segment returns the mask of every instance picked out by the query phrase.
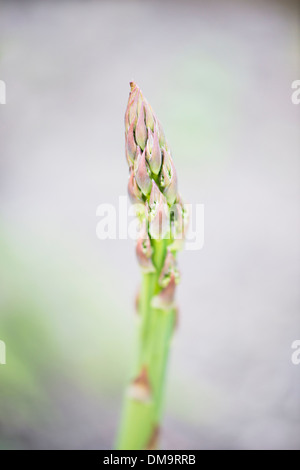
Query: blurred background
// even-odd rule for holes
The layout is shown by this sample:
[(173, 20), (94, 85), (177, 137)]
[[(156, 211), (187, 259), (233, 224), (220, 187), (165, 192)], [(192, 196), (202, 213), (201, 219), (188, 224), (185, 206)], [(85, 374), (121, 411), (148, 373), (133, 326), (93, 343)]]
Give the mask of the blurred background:
[(7, 83), (7, 105), (0, 105), (0, 339), (6, 342), (7, 365), (0, 365), (0, 449), (111, 449), (119, 421), (123, 392), (129, 375), (135, 336), (134, 300), (140, 277), (132, 240), (99, 240), (96, 236), (96, 207), (102, 203), (118, 204), (119, 195), (126, 195), (128, 168), (125, 160), (123, 119), (131, 80), (136, 80), (161, 120), (174, 154), (181, 192), (188, 202), (205, 204), (205, 244), (201, 251), (185, 251), (178, 257), (183, 280), (178, 289), (180, 320), (174, 341), (168, 376), (162, 446), (166, 449), (300, 449), (300, 366), (291, 364), (292, 342), (300, 337), (300, 210), (300, 105), (291, 104), (291, 83), (299, 78), (300, 24), (296, 1), (89, 1), (0, 1), (0, 79)]

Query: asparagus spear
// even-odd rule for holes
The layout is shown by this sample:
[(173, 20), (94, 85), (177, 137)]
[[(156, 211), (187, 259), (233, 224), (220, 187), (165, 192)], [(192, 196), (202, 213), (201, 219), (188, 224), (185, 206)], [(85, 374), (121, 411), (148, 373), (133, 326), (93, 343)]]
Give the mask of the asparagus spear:
[(187, 215), (178, 192), (176, 172), (170, 150), (160, 123), (138, 86), (131, 81), (131, 89), (125, 116), (125, 151), (129, 169), (128, 193), (132, 202), (139, 208), (136, 212), (140, 220), (140, 232), (136, 247), (137, 258), (142, 272), (142, 284), (138, 301), (139, 322), (138, 335), (138, 344), (132, 378), (126, 394), (121, 426), (117, 445), (118, 449), (140, 450), (157, 448), (162, 411), (164, 385), (169, 348), (176, 320), (175, 290), (179, 277), (176, 260), (176, 254), (182, 247), (186, 224)]

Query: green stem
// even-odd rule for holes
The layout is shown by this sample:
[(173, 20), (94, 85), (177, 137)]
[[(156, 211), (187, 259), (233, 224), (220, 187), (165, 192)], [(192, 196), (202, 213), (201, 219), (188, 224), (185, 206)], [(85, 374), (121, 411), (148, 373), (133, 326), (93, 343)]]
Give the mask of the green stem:
[(174, 310), (167, 311), (151, 308), (152, 297), (159, 292), (160, 288), (158, 281), (166, 254), (166, 240), (152, 240), (153, 254), (153, 262), (156, 268), (156, 273), (143, 274), (143, 278), (139, 306), (141, 321), (139, 331), (137, 359), (134, 370), (132, 381), (140, 374), (142, 369), (146, 367), (150, 384), (151, 400), (141, 401), (128, 395), (126, 396), (121, 427), (117, 447), (121, 450), (141, 450), (148, 447), (155, 432), (160, 423), (166, 367), (170, 342), (174, 326)]

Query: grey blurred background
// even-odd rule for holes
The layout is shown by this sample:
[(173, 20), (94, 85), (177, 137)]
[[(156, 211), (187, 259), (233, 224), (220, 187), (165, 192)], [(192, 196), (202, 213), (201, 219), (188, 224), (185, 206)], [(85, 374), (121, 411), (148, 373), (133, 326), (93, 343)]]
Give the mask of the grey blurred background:
[(124, 387), (127, 381), (133, 352), (135, 327), (133, 303), (140, 276), (134, 253), (134, 244), (131, 240), (101, 241), (96, 238), (96, 207), (103, 202), (117, 204), (119, 195), (126, 195), (127, 169), (124, 153), (123, 118), (132, 78), (138, 83), (162, 122), (173, 151), (181, 192), (188, 202), (205, 204), (205, 243), (202, 251), (184, 251), (179, 258), (182, 280), (178, 290), (180, 321), (174, 342), (168, 377), (162, 447), (169, 449), (211, 449), (300, 448), (300, 366), (291, 364), (292, 342), (300, 338), (299, 299), (300, 263), (300, 192), (299, 137), (300, 107), (291, 103), (291, 82), (300, 78), (299, 56), (300, 40), (297, 2), (255, 1), (65, 1), (0, 1), (0, 79), (7, 83), (7, 105), (0, 105), (0, 339), (6, 342), (8, 364), (0, 366), (0, 448), (5, 449), (82, 449), (112, 448), (118, 424)]

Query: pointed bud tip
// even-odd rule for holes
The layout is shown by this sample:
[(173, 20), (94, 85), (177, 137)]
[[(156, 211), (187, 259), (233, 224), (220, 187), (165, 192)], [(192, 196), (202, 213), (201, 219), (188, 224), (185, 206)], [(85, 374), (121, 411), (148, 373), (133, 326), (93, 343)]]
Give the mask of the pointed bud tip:
[(152, 298), (151, 305), (153, 308), (166, 310), (170, 310), (174, 308), (175, 306), (174, 299), (175, 295), (176, 285), (175, 272), (171, 272), (170, 280), (167, 286), (163, 288), (159, 294)]
[(139, 154), (136, 161), (135, 175), (136, 181), (140, 189), (146, 197), (151, 192), (152, 184), (152, 180), (150, 176), (149, 175), (148, 165), (146, 161), (145, 152), (145, 151), (141, 154), (139, 149)]
[(138, 377), (134, 379), (129, 388), (128, 395), (133, 399), (140, 402), (147, 403), (151, 401), (152, 395), (151, 387), (147, 368), (144, 366), (141, 371)]
[(158, 448), (160, 429), (158, 426), (155, 426), (153, 430), (149, 440), (146, 446), (145, 450), (158, 450)]

